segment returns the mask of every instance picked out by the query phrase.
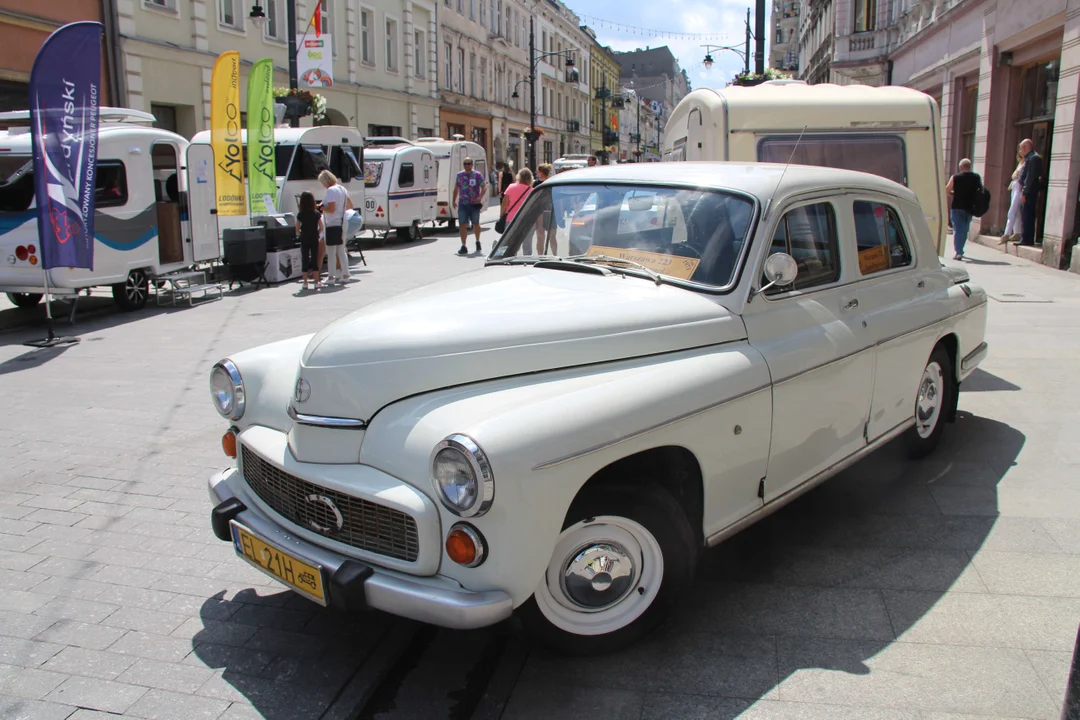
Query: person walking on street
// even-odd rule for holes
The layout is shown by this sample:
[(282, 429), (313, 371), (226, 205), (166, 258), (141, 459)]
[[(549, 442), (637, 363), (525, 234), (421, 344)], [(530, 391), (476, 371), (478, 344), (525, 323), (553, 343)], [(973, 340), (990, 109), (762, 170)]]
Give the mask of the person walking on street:
[(952, 198), (950, 217), (953, 228), (954, 260), (964, 260), (964, 250), (968, 237), (976, 192), (982, 185), (981, 176), (971, 171), (972, 164), (970, 159), (965, 158), (959, 162), (959, 172), (951, 177), (946, 187), (946, 191)]
[(308, 290), (308, 281), (310, 276), (316, 289), (321, 288), (320, 273), (321, 268), (315, 263), (318, 256), (320, 234), (324, 232), (323, 218), (317, 209), (313, 194), (305, 191), (301, 195), (299, 201), (299, 210), (296, 217), (296, 228), (300, 241), (302, 264), (303, 289)]
[[(533, 189), (533, 175), (527, 167), (518, 172), (517, 181), (509, 185), (503, 194), (500, 209), (500, 214), (506, 217), (507, 226)], [(533, 254), (531, 240), (527, 236), (521, 253), (526, 256)]]
[(1035, 151), (1032, 139), (1024, 139), (1020, 145), (1020, 153), (1023, 157), (1023, 167), (1019, 179), (1021, 190), (1022, 216), (1022, 231), (1021, 240), (1018, 244), (1024, 246), (1034, 246), (1037, 202), (1039, 192), (1041, 188), (1043, 171), (1043, 158)]
[(499, 173), (503, 164), (498, 163), (496, 167), (492, 169), (489, 175), (490, 191), (491, 196), (494, 197), (498, 195), (498, 185)]
[(327, 190), (322, 203), (326, 238), (328, 274), (327, 285), (337, 283), (343, 285), (345, 280), (349, 278), (349, 265), (344, 243), (344, 225), (345, 211), (353, 206), (345, 187), (340, 184), (336, 176), (328, 170), (323, 170), (318, 177), (319, 181)]
[[(544, 210), (538, 219), (536, 225), (536, 239), (537, 255), (543, 255), (549, 254), (557, 255), (556, 225), (552, 221), (552, 210)], [(552, 167), (549, 163), (542, 163), (537, 168), (537, 177), (532, 186), (536, 188), (551, 177)]]
[(1018, 145), (1017, 158), (1017, 166), (1013, 173), (1008, 188), (1011, 195), (1006, 227), (998, 245), (1003, 245), (1010, 241), (1014, 241), (1021, 237), (1021, 231), (1022, 223), (1021, 219), (1022, 209), (1022, 190), (1020, 179), (1024, 165), (1024, 158)]
[(465, 157), (463, 163), (463, 170), (457, 174), (453, 193), (452, 205), (457, 207), (457, 211), (461, 244), (458, 255), (468, 255), (467, 242), (468, 231), (470, 224), (475, 234), (476, 253), (480, 254), (482, 250), (480, 239), (481, 230), (480, 215), (487, 193), (486, 180), (481, 173), (473, 169), (473, 158)]
[(508, 163), (504, 163), (500, 179), (499, 195), (502, 196), (506, 190), (515, 180), (512, 172)]

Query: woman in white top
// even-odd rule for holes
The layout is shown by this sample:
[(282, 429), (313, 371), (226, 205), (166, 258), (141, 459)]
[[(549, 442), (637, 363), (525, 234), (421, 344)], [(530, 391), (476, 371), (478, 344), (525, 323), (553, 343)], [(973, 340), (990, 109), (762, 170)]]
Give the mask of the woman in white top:
[[(345, 211), (352, 208), (352, 202), (345, 187), (340, 184), (336, 176), (328, 170), (322, 170), (317, 178), (327, 190), (322, 203), (323, 218), (326, 239), (328, 274), (327, 284), (339, 283), (344, 285), (344, 280), (349, 278), (349, 264), (344, 242), (344, 233)], [(340, 262), (340, 274), (337, 270)]]
[(1019, 178), (1024, 166), (1024, 159), (1018, 149), (1017, 159), (1018, 163), (1012, 176), (1010, 185), (1011, 199), (1006, 228), (999, 242), (1002, 246), (1011, 240), (1018, 240), (1022, 233), (1022, 209), (1023, 205), (1021, 184)]

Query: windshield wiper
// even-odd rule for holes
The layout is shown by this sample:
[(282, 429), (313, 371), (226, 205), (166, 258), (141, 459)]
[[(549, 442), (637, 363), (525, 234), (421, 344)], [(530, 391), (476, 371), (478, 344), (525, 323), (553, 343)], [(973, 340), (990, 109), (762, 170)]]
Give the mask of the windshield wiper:
[(641, 263), (625, 259), (607, 255), (578, 255), (563, 258), (568, 261), (579, 262), (586, 264), (593, 262), (604, 262), (631, 266), (643, 272), (651, 278), (658, 286), (663, 284), (662, 276)]

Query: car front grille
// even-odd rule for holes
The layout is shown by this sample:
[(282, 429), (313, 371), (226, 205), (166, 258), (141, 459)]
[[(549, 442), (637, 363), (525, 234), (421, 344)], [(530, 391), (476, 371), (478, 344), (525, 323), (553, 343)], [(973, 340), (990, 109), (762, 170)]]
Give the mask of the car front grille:
[(242, 445), (241, 456), (244, 478), (254, 493), (276, 512), (300, 527), (362, 550), (409, 562), (415, 562), (419, 552), (417, 525), (413, 517), (402, 511), (316, 485), (279, 469)]

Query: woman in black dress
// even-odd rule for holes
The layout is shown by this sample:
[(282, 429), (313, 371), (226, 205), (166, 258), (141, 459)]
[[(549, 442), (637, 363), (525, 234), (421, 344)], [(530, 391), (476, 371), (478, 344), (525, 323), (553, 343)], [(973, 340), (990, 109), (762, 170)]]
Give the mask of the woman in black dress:
[(320, 280), (320, 268), (317, 263), (320, 236), (323, 231), (323, 222), (321, 213), (317, 210), (314, 195), (309, 192), (304, 192), (300, 195), (296, 226), (299, 237), (302, 261), (303, 290), (308, 289), (308, 280), (310, 275), (316, 289), (322, 287)]

